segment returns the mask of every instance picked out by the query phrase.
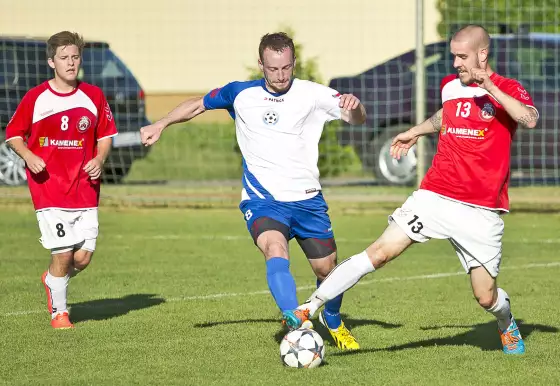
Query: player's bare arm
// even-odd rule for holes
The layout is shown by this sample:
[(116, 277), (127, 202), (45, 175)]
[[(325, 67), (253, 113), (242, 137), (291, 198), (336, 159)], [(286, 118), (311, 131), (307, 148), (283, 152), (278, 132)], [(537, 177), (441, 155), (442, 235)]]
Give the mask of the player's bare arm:
[(420, 124), (411, 128), (407, 131), (399, 134), (393, 139), (390, 151), (391, 156), (399, 160), (403, 156), (407, 155), (408, 151), (417, 141), (419, 137), (425, 135), (439, 131), (442, 124), (442, 119), (443, 109), (440, 109), (431, 117)]
[(22, 138), (13, 138), (6, 142), (10, 148), (20, 157), (24, 160), (29, 170), (35, 174), (37, 174), (41, 172), (45, 169), (46, 165), (43, 159), (37, 156), (27, 148)]
[(142, 143), (146, 146), (152, 145), (158, 141), (164, 129), (173, 124), (184, 122), (188, 121), (203, 113), (206, 109), (203, 101), (203, 97), (194, 97), (183, 102), (174, 109), (165, 117), (150, 125), (141, 128), (140, 130)]
[(97, 155), (84, 166), (84, 171), (89, 174), (92, 180), (98, 179), (101, 175), (103, 168), (103, 166), (109, 154), (111, 148), (112, 142), (112, 138), (104, 138), (98, 141), (97, 150)]
[(351, 94), (345, 94), (340, 97), (340, 101), (339, 106), (341, 109), (341, 118), (346, 122), (350, 124), (355, 125), (363, 124), (366, 119), (366, 112), (365, 108), (358, 98)]
[(532, 107), (528, 106), (500, 90), (490, 79), (488, 74), (483, 69), (472, 69), (472, 75), (480, 87), (486, 89), (504, 108), (509, 115), (517, 122), (524, 127), (531, 129), (535, 127), (539, 118), (538, 112)]

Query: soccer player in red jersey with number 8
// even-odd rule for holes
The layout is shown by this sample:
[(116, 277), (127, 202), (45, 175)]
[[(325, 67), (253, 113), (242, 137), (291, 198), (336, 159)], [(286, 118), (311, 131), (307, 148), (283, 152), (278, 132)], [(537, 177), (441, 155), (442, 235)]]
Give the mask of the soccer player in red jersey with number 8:
[(6, 129), (6, 142), (26, 163), (29, 188), (36, 213), (41, 234), (41, 242), (44, 248), (51, 250), (52, 258), (49, 269), (41, 276), (47, 295), (52, 328), (73, 328), (67, 309), (67, 286), (70, 277), (87, 267), (95, 249), (98, 232), (98, 208), (102, 167), (111, 149), (112, 139), (117, 133), (111, 110), (101, 89), (78, 80), (84, 43), (79, 34), (63, 31), (50, 37), (47, 43), (48, 64), (54, 71), (54, 78), (33, 88), (26, 93)]
[(510, 173), (510, 148), (517, 127), (533, 129), (538, 122), (538, 113), (529, 94), (518, 81), (495, 74), (488, 64), (490, 41), (487, 31), (479, 25), (469, 25), (456, 32), (449, 44), (458, 74), (446, 76), (440, 84), (443, 108), (426, 121), (395, 137), (392, 144), (391, 153), (397, 159), (406, 154), (420, 136), (435, 132), (440, 133), (437, 151), (432, 164), (419, 189), (412, 194), (404, 204), (389, 217), (389, 226), (381, 236), (363, 252), (347, 259), (336, 267), (300, 309), (304, 318), (315, 313), (324, 303), (354, 286), (363, 276), (374, 271), (400, 255), (412, 244), (425, 242), (431, 239), (449, 239), (465, 270), (469, 274), (474, 295), (480, 305), (496, 317), (504, 353), (509, 354), (522, 354), (525, 350), (524, 342), (511, 313), (509, 295), (495, 284), (501, 259), (504, 224), (499, 214), (509, 211), (508, 188)]

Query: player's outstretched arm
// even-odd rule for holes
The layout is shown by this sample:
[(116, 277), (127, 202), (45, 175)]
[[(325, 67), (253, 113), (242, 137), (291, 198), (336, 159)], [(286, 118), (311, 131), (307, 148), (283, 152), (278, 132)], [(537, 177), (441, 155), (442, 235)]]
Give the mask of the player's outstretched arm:
[(153, 124), (143, 127), (140, 130), (142, 143), (146, 146), (149, 146), (158, 141), (164, 129), (173, 124), (185, 122), (203, 113), (206, 109), (203, 102), (203, 97), (196, 97), (184, 101), (164, 117)]
[(410, 129), (414, 135), (418, 137), (432, 133), (436, 133), (440, 131), (442, 126), (443, 109), (440, 109), (428, 119), (416, 126)]
[(351, 94), (345, 94), (340, 97), (339, 107), (341, 108), (341, 119), (352, 125), (359, 125), (365, 123), (366, 119), (366, 112), (365, 108), (358, 98)]
[(430, 118), (418, 125), (413, 127), (407, 131), (399, 134), (394, 138), (390, 149), (390, 153), (394, 158), (399, 159), (403, 156), (407, 155), (409, 149), (417, 142), (418, 138), (424, 135), (437, 132), (440, 130), (442, 123), (442, 119), (443, 109), (440, 109)]
[(7, 143), (10, 148), (20, 157), (24, 160), (29, 170), (35, 174), (37, 174), (41, 172), (45, 169), (46, 165), (43, 159), (37, 156), (27, 148), (23, 139), (18, 137), (8, 139)]

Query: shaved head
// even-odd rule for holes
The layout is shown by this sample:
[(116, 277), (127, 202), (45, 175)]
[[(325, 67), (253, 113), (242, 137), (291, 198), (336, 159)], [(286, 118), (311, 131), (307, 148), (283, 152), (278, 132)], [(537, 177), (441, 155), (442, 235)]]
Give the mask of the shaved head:
[(489, 74), (493, 73), (488, 63), (490, 43), (490, 38), (486, 29), (479, 25), (471, 24), (462, 28), (453, 35), (450, 44), (450, 51), (454, 57), (453, 66), (457, 69), (461, 82), (466, 85), (474, 82), (471, 72), (474, 69), (483, 69)]
[(474, 25), (468, 25), (462, 28), (453, 35), (452, 40), (459, 42), (467, 42), (473, 49), (477, 50), (488, 49), (490, 44), (490, 37), (486, 29), (482, 26), (472, 24)]

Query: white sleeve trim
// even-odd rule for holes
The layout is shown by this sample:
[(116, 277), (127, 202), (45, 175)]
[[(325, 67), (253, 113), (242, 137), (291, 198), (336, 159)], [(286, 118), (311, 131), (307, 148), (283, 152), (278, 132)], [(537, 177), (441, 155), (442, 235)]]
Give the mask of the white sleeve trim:
[(103, 140), (104, 139), (113, 137), (117, 135), (118, 135), (118, 131), (117, 133), (103, 137), (97, 139), (97, 141)]
[(535, 106), (529, 105), (525, 105), (528, 107), (534, 109), (537, 114), (537, 119), (541, 118), (540, 117), (540, 116), (539, 112)]
[(9, 141), (14, 139), (17, 138), (21, 138), (23, 140), (24, 138), (20, 136), (15, 136), (5, 139), (5, 142), (9, 142)]

